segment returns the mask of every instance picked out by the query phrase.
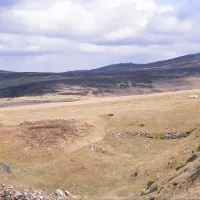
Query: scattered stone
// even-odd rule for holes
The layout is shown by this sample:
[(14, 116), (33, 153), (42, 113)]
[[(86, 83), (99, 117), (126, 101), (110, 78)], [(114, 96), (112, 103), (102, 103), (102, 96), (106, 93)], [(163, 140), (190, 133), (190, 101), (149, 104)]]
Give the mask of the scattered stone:
[(156, 178), (157, 180), (161, 178), (161, 174), (159, 173), (157, 173)]
[(90, 150), (93, 151), (95, 150), (95, 145), (93, 144), (92, 143), (89, 147)]
[(66, 197), (65, 193), (60, 189), (56, 189), (56, 190), (55, 194), (59, 197), (63, 198)]
[(9, 174), (11, 173), (11, 171), (9, 165), (6, 163), (0, 163), (0, 165), (5, 172)]
[(178, 139), (184, 136), (180, 133), (178, 132), (172, 132), (170, 133), (166, 133), (164, 137), (164, 139), (170, 140), (174, 139)]
[(193, 150), (189, 149), (185, 149), (184, 151), (185, 153), (189, 153)]
[(134, 131), (132, 130), (131, 130), (128, 132), (132, 135), (134, 135)]
[(0, 199), (5, 200), (50, 200), (49, 196), (48, 196), (41, 191), (38, 191), (34, 189), (30, 188), (13, 188), (13, 186), (9, 187), (6, 187), (5, 183), (0, 186)]
[(70, 196), (71, 195), (70, 192), (66, 190), (65, 193), (66, 196)]
[(189, 98), (192, 99), (200, 97), (197, 95), (190, 95)]
[(152, 138), (149, 134), (143, 131), (136, 132), (132, 130), (131, 130), (126, 133), (128, 133), (134, 136), (142, 136), (148, 138)]
[(116, 140), (117, 140), (121, 134), (125, 133), (129, 134), (133, 136), (138, 136), (147, 138), (152, 139), (159, 139), (159, 138), (163, 140), (165, 139), (167, 140), (178, 139), (189, 136), (195, 129), (188, 131), (184, 133), (178, 132), (169, 132), (167, 133), (163, 136), (158, 137), (154, 137), (144, 131), (135, 131), (131, 129), (132, 130), (126, 131), (119, 131), (119, 132), (114, 134), (115, 141)]
[(115, 140), (119, 139), (117, 138), (122, 134), (120, 133), (115, 133), (114, 138), (115, 136)]

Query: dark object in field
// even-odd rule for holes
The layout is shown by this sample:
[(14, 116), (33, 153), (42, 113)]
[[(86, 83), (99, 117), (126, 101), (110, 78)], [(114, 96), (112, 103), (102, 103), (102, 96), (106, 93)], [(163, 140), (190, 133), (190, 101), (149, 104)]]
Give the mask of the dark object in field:
[(115, 115), (113, 114), (108, 114), (108, 116), (112, 117), (113, 116)]
[(11, 171), (9, 165), (6, 163), (0, 163), (0, 165), (5, 172), (9, 174), (11, 173)]
[(197, 155), (195, 154), (193, 155), (189, 158), (188, 159), (186, 162), (187, 163), (194, 161), (196, 158), (197, 160)]
[(156, 181), (149, 181), (147, 184), (148, 188), (146, 189), (149, 189), (151, 185), (154, 185), (152, 184)]
[(189, 157), (185, 164), (182, 165), (177, 167), (176, 170), (177, 171), (181, 169), (186, 166), (189, 162), (192, 162), (198, 158), (196, 154), (194, 154), (190, 157)]

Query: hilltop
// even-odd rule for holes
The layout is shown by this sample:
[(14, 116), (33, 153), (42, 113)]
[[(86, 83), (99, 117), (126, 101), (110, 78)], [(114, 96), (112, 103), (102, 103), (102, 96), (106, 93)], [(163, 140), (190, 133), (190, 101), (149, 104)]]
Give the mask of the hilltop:
[(200, 85), (200, 81), (199, 77), (200, 73), (200, 53), (196, 54), (188, 55), (168, 60), (145, 64), (121, 63), (90, 70), (74, 71), (59, 73), (44, 73), (12, 72), (0, 71), (0, 97), (16, 97), (42, 95), (46, 94), (71, 95), (81, 95), (85, 96), (89, 95), (98, 96), (109, 96), (128, 95), (137, 94), (156, 93), (192, 89), (197, 89)]

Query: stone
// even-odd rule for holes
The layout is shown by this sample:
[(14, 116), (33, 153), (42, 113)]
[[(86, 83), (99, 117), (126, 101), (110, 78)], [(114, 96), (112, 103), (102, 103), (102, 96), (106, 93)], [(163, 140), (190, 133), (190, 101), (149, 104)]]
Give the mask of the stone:
[(6, 163), (0, 163), (0, 165), (5, 172), (9, 174), (11, 173), (11, 171), (9, 165)]
[(89, 147), (90, 150), (93, 151), (95, 150), (95, 145), (93, 144), (92, 143)]
[(196, 95), (190, 95), (189, 98), (198, 98), (200, 96)]
[(66, 190), (65, 193), (66, 196), (70, 196), (71, 195), (70, 192)]
[(63, 198), (66, 197), (65, 193), (60, 189), (56, 189), (56, 190), (55, 194), (59, 197)]
[(159, 173), (157, 173), (156, 178), (157, 180), (161, 178), (161, 174)]

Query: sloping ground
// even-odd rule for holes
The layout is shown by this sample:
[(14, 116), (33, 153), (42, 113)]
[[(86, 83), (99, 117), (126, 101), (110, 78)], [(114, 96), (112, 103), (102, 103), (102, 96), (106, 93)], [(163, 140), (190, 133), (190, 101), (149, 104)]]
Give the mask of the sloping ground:
[[(164, 199), (168, 199), (183, 192), (184, 196), (186, 185), (189, 191), (193, 186), (198, 188), (199, 151), (198, 153), (200, 126), (199, 122), (200, 110), (200, 99), (189, 99), (190, 95), (200, 95), (200, 90), (170, 93), (128, 97), (104, 98), (97, 98), (78, 102), (49, 104), (9, 108), (1, 108), (0, 117), (2, 124), (0, 128), (1, 145), (0, 150), (0, 162), (7, 162), (11, 169), (11, 174), (3, 173), (0, 183), (18, 185), (22, 184), (53, 192), (60, 187), (68, 190), (74, 194), (80, 195), (85, 199), (132, 199), (148, 199), (152, 197)], [(183, 183), (184, 187), (179, 188), (181, 181), (192, 177), (192, 181)], [(178, 192), (173, 192), (176, 185)], [(188, 168), (187, 175), (184, 170)], [(179, 183), (174, 186), (174, 182)]]
[[(10, 98), (28, 96), (36, 96), (47, 94), (72, 95), (70, 94), (86, 96), (88, 95), (101, 96), (113, 96), (124, 95), (143, 94), (190, 89), (198, 89), (200, 80), (200, 54), (194, 54), (154, 63), (142, 64), (124, 63), (107, 66), (92, 70), (75, 71), (60, 73), (28, 73), (4, 72), (0, 71), (0, 98)], [(196, 81), (191, 79), (196, 78)]]
[(183, 192), (181, 192), (178, 194), (172, 197), (174, 198), (171, 199), (176, 200), (181, 200), (185, 199), (189, 200), (200, 199), (200, 195), (199, 193), (200, 187), (198, 186), (193, 186), (193, 187)]
[(200, 166), (199, 147), (196, 149), (192, 151), (190, 156), (186, 159), (184, 164), (176, 168), (176, 171), (173, 171), (166, 179), (162, 179), (162, 178), (152, 181), (151, 180), (148, 184), (148, 188), (142, 194), (142, 196), (146, 199), (171, 199), (175, 200), (184, 199), (199, 199), (200, 195), (200, 193), (198, 190), (200, 182), (199, 177), (200, 179)]

